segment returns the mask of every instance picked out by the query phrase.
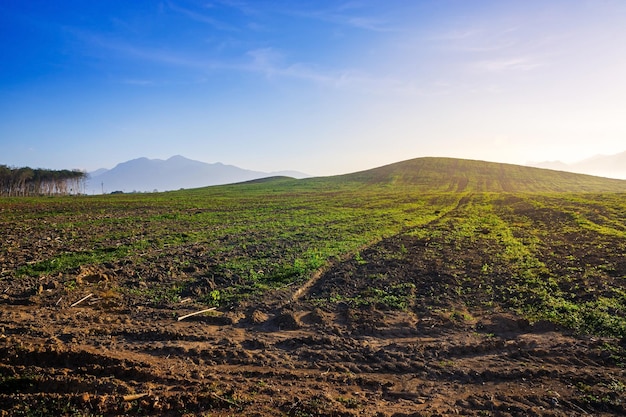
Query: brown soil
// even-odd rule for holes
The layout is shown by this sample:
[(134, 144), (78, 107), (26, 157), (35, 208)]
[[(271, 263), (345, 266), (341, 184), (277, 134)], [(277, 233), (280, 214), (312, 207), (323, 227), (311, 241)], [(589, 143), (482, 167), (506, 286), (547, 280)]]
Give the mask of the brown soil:
[[(112, 290), (122, 273), (104, 270), (80, 270), (77, 289), (65, 296), (51, 278), (31, 293), (17, 288), (4, 288), (0, 317), (0, 415), (114, 415), (383, 416), (428, 416), (445, 415), (540, 416), (624, 415), (626, 408), (621, 398), (626, 380), (623, 351), (616, 340), (573, 336), (546, 323), (532, 324), (510, 313), (477, 309), (452, 312), (455, 300), (449, 297), (440, 305), (423, 303), (419, 295), (429, 293), (429, 300), (452, 278), (428, 272), (428, 264), (407, 261), (383, 265), (378, 262), (396, 244), (418, 257), (419, 240), (394, 237), (362, 253), (364, 261), (347, 260), (304, 284), (305, 292), (291, 287), (227, 310), (208, 313), (177, 321), (177, 317), (206, 307), (193, 301), (155, 305), (127, 301)], [(367, 277), (384, 267), (399, 282), (417, 275), (422, 286), (416, 288), (415, 304), (403, 310), (392, 310), (383, 305), (318, 302), (340, 287), (355, 294), (367, 286)], [(89, 293), (95, 294), (76, 306), (70, 306)]]
[[(200, 244), (143, 254), (151, 262), (136, 263), (126, 259), (55, 276), (9, 278), (9, 271), (27, 262), (44, 238), (32, 229), (25, 238), (34, 242), (30, 251), (17, 252), (11, 245), (26, 232), (7, 226), (0, 295), (0, 415), (63, 415), (348, 416), (595, 416), (626, 415), (626, 344), (624, 340), (575, 335), (546, 322), (531, 323), (511, 313), (501, 299), (489, 300), (489, 293), (464, 277), (482, 276), (483, 258), (496, 259), (488, 240), (458, 242), (458, 248), (432, 238), (419, 239), (408, 234), (392, 237), (362, 251), (359, 256), (339, 262), (300, 286), (289, 286), (233, 306), (178, 321), (178, 317), (207, 307), (197, 300), (234, 277), (206, 274), (207, 265), (220, 262), (206, 257)], [(626, 271), (623, 239), (601, 241), (595, 236), (578, 240), (576, 258), (590, 264), (612, 264), (610, 272), (618, 286)], [(574, 275), (569, 257), (570, 237), (553, 235), (542, 260), (553, 270), (569, 271), (571, 288), (583, 287), (589, 277)], [(410, 303), (400, 308), (390, 306), (389, 299), (360, 303), (351, 300), (377, 300), (373, 287), (392, 295), (400, 288), (409, 294)], [(179, 301), (150, 290), (177, 282), (181, 277), (194, 278)], [(482, 282), (503, 289), (510, 277), (496, 262)], [(53, 237), (40, 246), (45, 251), (70, 250)], [(552, 225), (562, 220), (535, 212), (535, 222)], [(592, 246), (603, 243), (604, 259), (594, 259)], [(442, 240), (449, 225), (445, 221), (428, 226), (439, 229)], [(174, 265), (174, 259), (193, 260), (184, 268)], [(72, 305), (89, 294), (94, 294), (77, 305)]]

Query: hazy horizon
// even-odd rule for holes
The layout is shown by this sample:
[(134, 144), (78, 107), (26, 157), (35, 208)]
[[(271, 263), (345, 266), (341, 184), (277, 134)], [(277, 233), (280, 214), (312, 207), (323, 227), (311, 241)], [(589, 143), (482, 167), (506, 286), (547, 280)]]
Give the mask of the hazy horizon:
[(1, 164), (59, 169), (95, 170), (140, 157), (164, 159), (177, 155), (209, 163), (219, 162), (257, 171), (297, 170), (315, 176), (342, 174), (424, 156), (454, 157), (518, 164), (558, 160), (567, 163), (625, 151), (626, 80), (626, 2), (616, 1), (558, 0), (547, 2), (433, 0), (415, 1), (289, 1), (200, 0), (87, 2), (62, 0), (57, 2), (33, 1), (0, 4), (0, 30), (5, 40), (0, 47), (0, 126)]
[[(118, 165), (142, 159), (148, 159), (152, 161), (166, 161), (173, 158), (180, 157), (197, 162), (201, 162), (209, 164), (222, 164), (228, 166), (235, 166), (242, 169), (248, 168), (221, 161), (204, 161), (184, 155), (176, 154), (168, 157), (160, 158), (151, 158), (143, 156), (138, 156), (125, 161), (119, 161), (108, 167), (101, 167), (87, 172), (90, 174), (100, 170), (109, 171), (117, 167)], [(571, 164), (567, 164), (557, 160), (549, 161), (529, 161), (523, 164), (517, 164), (522, 166), (535, 167), (554, 170), (561, 170), (558, 168), (549, 165), (564, 164), (563, 168), (567, 168), (568, 166), (602, 157), (609, 157), (614, 155), (603, 155), (599, 154), (579, 161), (575, 161)], [(308, 173), (297, 170), (288, 170), (261, 171), (267, 173), (283, 172), (292, 171), (296, 171), (302, 174), (311, 175)], [(364, 168), (364, 170), (374, 169), (388, 164), (381, 164)], [(625, 175), (616, 175), (607, 177), (619, 179), (626, 179)], [(440, 156), (430, 155), (426, 155), (417, 158), (437, 158)], [(390, 164), (405, 161), (416, 158), (410, 158), (390, 162)], [(338, 175), (356, 172), (357, 171), (349, 171), (331, 175)], [(502, 161), (488, 161), (486, 162), (507, 163)], [(462, 158), (464, 159), (485, 161), (480, 159)], [(586, 173), (581, 171), (578, 173)], [(568, 171), (571, 172), (578, 172), (576, 171)]]

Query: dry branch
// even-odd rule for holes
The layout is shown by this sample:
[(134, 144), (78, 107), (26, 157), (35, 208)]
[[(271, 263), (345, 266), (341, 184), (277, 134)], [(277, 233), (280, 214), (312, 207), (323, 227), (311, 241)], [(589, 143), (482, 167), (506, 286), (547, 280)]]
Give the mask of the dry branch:
[(212, 395), (219, 400), (223, 401), (227, 403), (236, 407), (240, 407), (240, 405), (235, 402), (221, 396), (213, 392), (210, 394)]
[(216, 310), (216, 307), (211, 307), (213, 308), (206, 309), (188, 314), (180, 317), (179, 316), (178, 321), (180, 321), (192, 316), (193, 316), (207, 312)]
[(93, 293), (90, 293), (90, 294), (84, 297), (71, 305), (70, 307), (74, 307), (79, 304), (93, 296)]
[(123, 400), (126, 401), (131, 401), (139, 399), (149, 395), (148, 393), (141, 393), (139, 394), (131, 394), (123, 396)]

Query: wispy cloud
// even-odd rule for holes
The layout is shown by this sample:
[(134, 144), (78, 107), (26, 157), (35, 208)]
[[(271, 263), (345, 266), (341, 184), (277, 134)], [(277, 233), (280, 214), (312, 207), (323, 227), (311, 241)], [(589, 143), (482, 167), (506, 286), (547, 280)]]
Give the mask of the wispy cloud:
[(468, 69), (474, 72), (492, 73), (523, 72), (536, 70), (549, 65), (545, 45), (540, 44), (520, 26), (515, 24), (495, 25), (487, 25), (483, 23), (470, 27), (451, 28), (434, 34), (427, 38), (433, 48), (444, 52), (452, 62), (456, 62), (458, 67)]
[(476, 62), (473, 65), (476, 69), (489, 72), (522, 71), (530, 71), (544, 66), (545, 64), (539, 61), (535, 58), (527, 57), (514, 57), (510, 58), (500, 58), (487, 60)]
[[(214, 60), (193, 58), (180, 53), (165, 49), (140, 46), (135, 45), (125, 40), (105, 36), (80, 29), (67, 27), (66, 26), (65, 31), (70, 33), (82, 42), (88, 45), (90, 53), (96, 56), (102, 56), (103, 50), (117, 58), (131, 59), (178, 67), (197, 69), (203, 69), (218, 68), (223, 65), (219, 62)], [(107, 55), (106, 59), (112, 58)]]
[(472, 53), (489, 52), (519, 47), (520, 40), (514, 35), (518, 28), (514, 27), (510, 27), (499, 30), (495, 30), (484, 27), (474, 27), (470, 28), (459, 28), (432, 34), (427, 40), (436, 44), (441, 48), (452, 51)]
[(455, 29), (439, 33), (432, 34), (429, 38), (429, 40), (440, 41), (459, 41), (463, 40), (472, 39), (485, 32), (481, 29), (466, 28), (468, 29)]
[(398, 30), (386, 20), (363, 13), (357, 13), (353, 11), (357, 9), (356, 3), (348, 3), (333, 9), (318, 10), (293, 9), (284, 11), (285, 14), (308, 19), (317, 20), (338, 25), (360, 29), (375, 32), (397, 32)]
[(258, 9), (250, 5), (250, 3), (245, 1), (239, 0), (219, 0), (215, 1), (221, 5), (232, 8), (237, 10), (245, 15), (257, 15), (260, 13)]
[[(204, 77), (214, 71), (227, 71), (258, 74), (269, 80), (279, 82), (286, 79), (298, 80), (333, 89), (368, 94), (410, 96), (426, 94), (417, 81), (378, 74), (358, 68), (335, 68), (312, 63), (291, 61), (288, 54), (278, 48), (270, 47), (251, 49), (241, 55), (220, 59), (163, 48), (140, 46), (122, 39), (108, 37), (78, 29), (68, 29), (73, 35), (89, 46), (89, 50), (95, 55), (103, 56), (110, 60), (112, 54), (117, 59), (137, 60), (141, 64), (151, 63), (155, 70), (160, 66), (177, 67), (195, 72), (197, 77)], [(121, 81), (126, 84), (148, 86), (153, 83), (148, 80), (129, 76)], [(180, 75), (181, 78), (189, 79), (189, 72)]]
[(272, 76), (280, 73), (279, 68), (279, 63), (283, 58), (282, 54), (275, 49), (270, 47), (261, 48), (248, 51), (246, 54), (250, 59), (249, 65), (249, 69), (263, 73), (267, 76)]
[(185, 16), (195, 21), (208, 24), (218, 30), (225, 31), (237, 31), (238, 29), (236, 27), (214, 18), (206, 14), (182, 7), (170, 1), (165, 4), (173, 11), (180, 14)]
[(290, 78), (314, 83), (326, 87), (335, 89), (368, 94), (405, 96), (430, 95), (413, 80), (406, 80), (389, 76), (380, 76), (356, 69), (324, 69), (305, 63), (286, 63), (283, 55), (271, 47), (249, 51), (248, 55), (251, 59), (248, 65), (240, 68), (248, 71), (260, 73), (271, 79)]
[(349, 17), (343, 16), (339, 16), (335, 15), (335, 22), (346, 24), (353, 27), (367, 30), (377, 32), (393, 32), (398, 31), (391, 27), (383, 20), (375, 18), (370, 17), (358, 16)]
[(337, 6), (337, 10), (340, 11), (352, 10), (356, 9), (360, 9), (364, 7), (364, 3), (361, 1), (348, 1), (344, 3)]

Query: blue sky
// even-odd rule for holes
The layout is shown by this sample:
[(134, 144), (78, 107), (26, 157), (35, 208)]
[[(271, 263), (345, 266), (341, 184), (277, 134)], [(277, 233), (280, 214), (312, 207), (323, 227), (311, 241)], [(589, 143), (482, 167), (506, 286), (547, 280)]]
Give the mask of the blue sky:
[(366, 0), (360, 1), (170, 0), (166, 1), (0, 0), (0, 165), (94, 170), (141, 156), (164, 159), (177, 154), (207, 162), (221, 162), (260, 171), (297, 170), (314, 175), (340, 174), (422, 156), (447, 156), (524, 164), (530, 161), (559, 160), (572, 162), (596, 155), (626, 151), (626, 2), (622, 0)]

